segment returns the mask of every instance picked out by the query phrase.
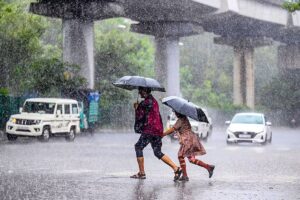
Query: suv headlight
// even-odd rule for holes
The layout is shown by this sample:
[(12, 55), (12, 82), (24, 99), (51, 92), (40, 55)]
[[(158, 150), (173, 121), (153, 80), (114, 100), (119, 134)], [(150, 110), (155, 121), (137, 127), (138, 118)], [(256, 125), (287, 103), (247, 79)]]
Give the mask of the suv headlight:
[(41, 120), (34, 120), (34, 122), (33, 123), (37, 125), (41, 123)]
[(9, 121), (15, 124), (16, 124), (16, 118), (10, 118), (10, 120)]

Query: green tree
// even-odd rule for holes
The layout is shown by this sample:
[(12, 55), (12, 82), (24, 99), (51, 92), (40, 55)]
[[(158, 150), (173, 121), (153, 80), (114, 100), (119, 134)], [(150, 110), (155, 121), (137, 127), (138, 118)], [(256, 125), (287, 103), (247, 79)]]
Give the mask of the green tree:
[(185, 38), (182, 39), (183, 45), (181, 49), (181, 67), (180, 71), (181, 81), (181, 90), (184, 97), (205, 107), (224, 108), (232, 104), (232, 83), (231, 79), (232, 67), (232, 50), (225, 46), (214, 45), (212, 41), (214, 36), (211, 34), (204, 34)]
[(28, 6), (28, 1), (14, 1), (10, 2), (1, 0), (0, 3), (0, 69), (1, 73), (0, 78), (0, 87), (9, 87), (12, 77), (12, 73), (17, 65), (25, 66), (27, 64), (33, 61), (37, 57), (39, 56), (39, 52), (41, 51), (40, 38), (43, 33), (45, 29), (44, 23), (42, 18), (36, 15), (32, 15), (26, 11), (26, 6)]
[(137, 34), (129, 31), (130, 27), (130, 23), (125, 19), (119, 18), (102, 21), (95, 24), (95, 74), (96, 80), (95, 86), (101, 93), (101, 121), (102, 125), (110, 125), (122, 127), (127, 127), (132, 126), (133, 114), (132, 103), (138, 96), (137, 91), (127, 91), (113, 86), (112, 83), (124, 75), (138, 75), (152, 77), (154, 76), (154, 47), (149, 37)]
[(76, 89), (82, 87), (86, 84), (86, 80), (78, 74), (80, 70), (79, 66), (66, 63), (64, 63), (60, 60), (55, 58), (42, 58), (33, 62), (27, 66), (19, 66), (15, 69), (14, 74), (14, 78), (16, 81), (16, 85), (18, 85), (18, 89), (21, 94), (25, 92), (32, 92), (37, 93), (41, 96), (58, 97), (60, 96), (62, 91), (68, 89)]
[(300, 75), (299, 71), (295, 70), (291, 70), (282, 74), (278, 77), (273, 78), (267, 85), (263, 88), (261, 98), (261, 103), (267, 108), (274, 111), (282, 111), (283, 114), (282, 119), (286, 120), (290, 120), (295, 114), (300, 112)]
[(283, 3), (282, 7), (290, 12), (294, 12), (298, 10), (300, 10), (300, 1), (298, 0), (297, 0), (293, 2), (287, 1)]
[[(130, 24), (123, 19), (114, 19), (112, 20), (107, 20), (97, 23), (95, 27), (96, 49), (95, 54), (96, 76), (96, 86), (102, 93), (102, 107), (110, 107), (111, 105), (121, 101), (125, 103), (132, 99), (133, 92), (129, 92), (115, 87), (111, 84), (119, 78), (125, 75), (137, 75), (154, 77), (154, 48), (149, 38), (149, 37), (136, 34), (129, 31)], [(120, 29), (120, 25), (125, 28)]]

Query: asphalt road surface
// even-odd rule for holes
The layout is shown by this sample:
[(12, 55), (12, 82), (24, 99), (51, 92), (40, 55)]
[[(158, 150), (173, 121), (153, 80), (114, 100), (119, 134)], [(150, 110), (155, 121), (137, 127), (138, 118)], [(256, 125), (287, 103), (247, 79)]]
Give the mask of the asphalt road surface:
[[(161, 200), (186, 199), (191, 200), (195, 199), (229, 200), (256, 199), (279, 200), (300, 200), (300, 129), (278, 128), (273, 127), (273, 140), (271, 144), (263, 145), (251, 144), (227, 145), (225, 141), (225, 128), (215, 128), (211, 137), (203, 144), (207, 150), (207, 154), (198, 158), (205, 162), (216, 165), (214, 176), (209, 180), (207, 171), (203, 168), (187, 163), (187, 168), (190, 181), (185, 183), (173, 181), (173, 171), (161, 161), (155, 158), (149, 145), (144, 151), (147, 180), (130, 179), (129, 176), (137, 172), (137, 166), (134, 149), (134, 145), (140, 135), (132, 133), (96, 133), (92, 136), (84, 134), (77, 137), (74, 142), (67, 142), (62, 138), (50, 138), (49, 143), (43, 143), (31, 138), (21, 138), (14, 142), (0, 141), (0, 200), (10, 199), (14, 200), (19, 199), (77, 199), (126, 200), (148, 200), (157, 199)], [(171, 142), (167, 137), (163, 139), (163, 152), (168, 155), (177, 163), (177, 153), (179, 146), (177, 142)]]

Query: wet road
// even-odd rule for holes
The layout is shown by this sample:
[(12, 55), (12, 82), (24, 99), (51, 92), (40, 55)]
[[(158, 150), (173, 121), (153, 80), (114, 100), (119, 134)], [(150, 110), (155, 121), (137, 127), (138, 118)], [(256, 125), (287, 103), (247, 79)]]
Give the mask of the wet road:
[[(215, 128), (212, 137), (203, 143), (207, 151), (205, 156), (199, 157), (204, 161), (216, 165), (214, 176), (209, 180), (207, 171), (187, 162), (187, 167), (190, 181), (186, 183), (173, 182), (173, 172), (169, 167), (154, 157), (150, 146), (145, 149), (145, 161), (147, 180), (135, 180), (127, 177), (138, 171), (133, 147), (139, 136), (135, 134), (117, 133), (98, 133), (93, 136), (85, 135), (77, 137), (73, 143), (68, 143), (62, 138), (51, 138), (48, 143), (42, 143), (34, 139), (29, 138), (19, 139), (15, 142), (0, 141), (0, 200), (13, 199), (95, 199), (112, 200), (159, 199), (163, 200), (180, 199), (227, 199), (241, 199), (300, 200), (300, 129), (273, 128), (273, 143), (264, 146), (251, 144), (227, 145), (225, 141), (225, 128)], [(163, 138), (163, 152), (167, 154), (177, 163), (176, 156), (179, 144), (170, 142), (169, 138)]]

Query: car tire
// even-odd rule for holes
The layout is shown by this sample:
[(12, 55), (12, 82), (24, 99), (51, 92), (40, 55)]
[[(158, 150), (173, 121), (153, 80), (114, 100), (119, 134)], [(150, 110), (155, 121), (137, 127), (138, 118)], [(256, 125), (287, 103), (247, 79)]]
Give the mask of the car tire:
[(201, 139), (201, 140), (205, 142), (207, 142), (208, 138), (208, 134), (206, 137), (203, 137), (203, 133)]
[(50, 131), (49, 127), (44, 127), (42, 133), (42, 134), (43, 135), (39, 136), (39, 140), (43, 142), (48, 142), (50, 137)]
[(270, 137), (268, 141), (270, 144), (272, 141), (272, 133), (271, 131)]
[(268, 135), (265, 135), (264, 140), (261, 144), (264, 145), (266, 145), (267, 141), (268, 141), (267, 136)]
[(211, 137), (213, 129), (213, 128), (212, 124), (209, 128), (208, 135), (208, 137)]
[(73, 126), (70, 130), (70, 132), (66, 134), (65, 140), (66, 139), (68, 141), (74, 141), (74, 140), (76, 136), (76, 132), (74, 127)]
[(7, 132), (7, 139), (10, 141), (14, 141), (19, 137), (16, 135), (8, 134)]
[(227, 140), (226, 141), (227, 146), (228, 145), (232, 145), (234, 143)]

